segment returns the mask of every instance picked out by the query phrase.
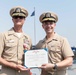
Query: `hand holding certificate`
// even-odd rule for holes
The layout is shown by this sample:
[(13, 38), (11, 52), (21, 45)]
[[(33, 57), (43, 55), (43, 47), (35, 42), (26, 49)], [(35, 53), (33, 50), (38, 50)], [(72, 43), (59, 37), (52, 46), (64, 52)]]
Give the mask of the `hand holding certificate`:
[(43, 64), (48, 63), (48, 50), (46, 49), (38, 49), (36, 50), (25, 50), (24, 53), (24, 66), (28, 68), (35, 68), (41, 66)]

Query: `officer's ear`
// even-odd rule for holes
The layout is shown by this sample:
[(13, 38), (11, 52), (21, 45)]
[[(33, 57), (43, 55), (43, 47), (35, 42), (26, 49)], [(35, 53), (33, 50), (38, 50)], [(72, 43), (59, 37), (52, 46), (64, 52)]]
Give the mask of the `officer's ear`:
[(56, 23), (53, 25), (56, 26)]
[(12, 22), (14, 22), (14, 19), (12, 17)]
[(44, 28), (43, 22), (42, 24), (42, 28)]
[(13, 22), (13, 17), (12, 20)]

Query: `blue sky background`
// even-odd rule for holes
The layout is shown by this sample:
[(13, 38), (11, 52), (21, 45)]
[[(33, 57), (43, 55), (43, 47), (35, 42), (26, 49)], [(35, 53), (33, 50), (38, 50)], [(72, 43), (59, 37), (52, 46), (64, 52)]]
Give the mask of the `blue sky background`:
[[(46, 11), (50, 11), (54, 12), (58, 15), (59, 21), (58, 19), (57, 25), (55, 31), (59, 34), (67, 38), (71, 46), (76, 46), (76, 0), (0, 0), (0, 32), (3, 32), (8, 30), (13, 26), (12, 19), (9, 14), (10, 9), (13, 7), (18, 6), (22, 6), (28, 10), (29, 15), (26, 19), (25, 23), (23, 27), (24, 32), (26, 32), (32, 39), (33, 44), (35, 44), (35, 42), (37, 43), (39, 40), (44, 38), (45, 34), (44, 30), (42, 29), (41, 24), (39, 20), (39, 16), (44, 12)], [(34, 11), (34, 6), (35, 8), (35, 24), (36, 30), (35, 28), (36, 32), (36, 42), (34, 39), (35, 39), (34, 36), (34, 16), (30, 17), (32, 16), (30, 16), (33, 11)]]

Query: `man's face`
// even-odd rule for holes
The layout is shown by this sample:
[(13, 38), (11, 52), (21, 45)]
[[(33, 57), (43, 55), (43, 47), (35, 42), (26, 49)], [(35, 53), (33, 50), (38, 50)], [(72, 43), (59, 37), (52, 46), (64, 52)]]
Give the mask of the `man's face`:
[(15, 26), (23, 26), (25, 19), (25, 17), (21, 16), (13, 16), (12, 19)]
[(46, 34), (53, 33), (54, 31), (55, 26), (56, 26), (55, 22), (51, 21), (45, 21), (47, 22), (43, 22), (42, 25), (43, 29), (45, 30)]

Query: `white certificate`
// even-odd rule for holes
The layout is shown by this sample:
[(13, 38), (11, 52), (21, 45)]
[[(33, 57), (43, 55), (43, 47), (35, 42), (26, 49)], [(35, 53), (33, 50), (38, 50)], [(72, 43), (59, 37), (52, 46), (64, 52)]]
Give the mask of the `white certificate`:
[(24, 53), (24, 66), (28, 68), (35, 68), (41, 66), (43, 64), (48, 63), (48, 50), (46, 49), (37, 49), (35, 50), (25, 50)]

